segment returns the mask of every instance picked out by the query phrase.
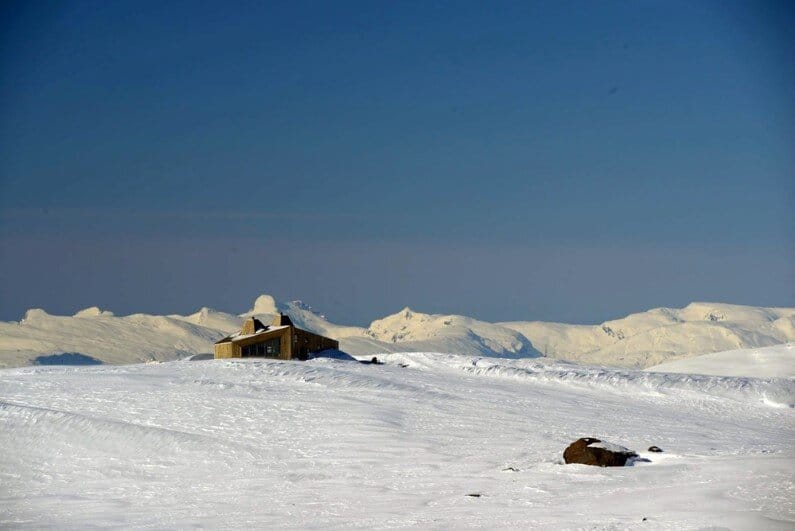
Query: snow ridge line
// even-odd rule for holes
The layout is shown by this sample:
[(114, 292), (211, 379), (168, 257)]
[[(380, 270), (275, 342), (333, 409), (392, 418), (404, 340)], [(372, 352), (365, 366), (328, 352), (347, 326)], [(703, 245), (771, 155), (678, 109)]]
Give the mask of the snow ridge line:
[(92, 432), (93, 439), (123, 439), (128, 446), (132, 441), (141, 442), (155, 443), (159, 446), (166, 444), (178, 445), (181, 449), (183, 444), (198, 444), (203, 448), (207, 442), (221, 443), (221, 441), (206, 435), (121, 420), (95, 417), (75, 412), (44, 407), (16, 403), (0, 399), (0, 412), (6, 412), (27, 423), (36, 423), (43, 419), (49, 420), (68, 429), (73, 429), (83, 432)]
[(712, 398), (729, 399), (774, 407), (795, 408), (795, 378), (757, 378), (668, 373), (660, 373), (591, 367), (541, 363), (537, 361), (490, 358), (477, 358), (425, 353), (402, 353), (393, 357), (417, 367), (443, 366), (480, 376), (524, 380), (549, 385), (565, 384), (622, 393), (632, 391), (656, 397), (662, 397), (672, 393), (686, 392)]
[(541, 383), (563, 383), (596, 388), (623, 393), (632, 390), (637, 390), (653, 396), (662, 396), (671, 391), (684, 391), (722, 398), (727, 398), (745, 402), (752, 398), (768, 405), (795, 407), (795, 382), (791, 379), (761, 379), (656, 373), (630, 372), (610, 370), (590, 369), (551, 370), (546, 368), (541, 370), (497, 365), (487, 367), (464, 366), (460, 369), (473, 374), (531, 380)]
[[(230, 382), (217, 382), (237, 387), (244, 386), (252, 387), (257, 384), (266, 384), (268, 381), (256, 381), (257, 377), (290, 379), (298, 382), (318, 385), (330, 388), (347, 389), (370, 389), (380, 391), (397, 391), (448, 398), (452, 398), (450, 394), (436, 389), (416, 385), (407, 381), (398, 382), (393, 379), (379, 376), (377, 371), (395, 369), (382, 366), (377, 368), (364, 366), (347, 361), (317, 359), (302, 363), (286, 363), (279, 361), (228, 361), (227, 366), (236, 368), (241, 365), (253, 369), (245, 375), (246, 380), (237, 379)], [(217, 383), (207, 381), (200, 384)]]

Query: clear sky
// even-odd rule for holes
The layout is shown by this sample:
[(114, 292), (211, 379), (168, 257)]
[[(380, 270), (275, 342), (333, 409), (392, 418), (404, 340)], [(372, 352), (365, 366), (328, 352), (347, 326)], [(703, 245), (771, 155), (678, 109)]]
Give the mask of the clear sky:
[(533, 319), (591, 323), (658, 306), (682, 306), (693, 300), (795, 306), (795, 2), (620, 2), (385, 2), (137, 1), (3, 2), (0, 8), (0, 319), (18, 319), (29, 306), (67, 314), (93, 304), (117, 312), (187, 313), (203, 305), (234, 312), (245, 311), (259, 292), (309, 302), (335, 321), (362, 324), (408, 305), (419, 311), (466, 314), (488, 320)]

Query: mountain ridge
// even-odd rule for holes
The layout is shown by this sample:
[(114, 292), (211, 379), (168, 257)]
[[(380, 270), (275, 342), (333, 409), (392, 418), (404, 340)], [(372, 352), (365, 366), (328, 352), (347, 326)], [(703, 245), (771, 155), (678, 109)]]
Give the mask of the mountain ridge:
[(79, 354), (110, 364), (171, 360), (212, 351), (214, 341), (238, 329), (244, 318), (252, 316), (267, 320), (279, 313), (288, 313), (297, 326), (340, 340), (341, 349), (359, 357), (392, 352), (443, 352), (485, 357), (528, 358), (543, 356), (584, 364), (642, 368), (697, 355), (746, 348), (761, 348), (795, 341), (795, 308), (769, 308), (720, 303), (694, 302), (682, 308), (655, 308), (595, 325), (584, 325), (535, 321), (515, 321), (492, 323), (461, 315), (421, 313), (406, 307), (398, 312), (373, 321), (366, 327), (335, 324), (303, 301), (280, 302), (270, 295), (264, 294), (257, 297), (249, 310), (239, 314), (226, 313), (206, 307), (187, 315), (163, 315), (135, 314), (119, 316), (97, 307), (89, 307), (70, 316), (51, 315), (41, 309), (29, 309), (19, 322), (0, 322), (0, 367), (12, 367), (37, 363), (37, 358), (62, 354)]

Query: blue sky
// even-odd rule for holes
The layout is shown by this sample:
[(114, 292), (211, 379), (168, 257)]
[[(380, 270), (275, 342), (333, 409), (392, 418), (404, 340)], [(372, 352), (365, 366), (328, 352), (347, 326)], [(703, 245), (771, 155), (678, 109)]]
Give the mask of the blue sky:
[(118, 312), (188, 312), (201, 305), (242, 312), (259, 292), (310, 302), (338, 321), (361, 323), (409, 305), (420, 311), (467, 313), (487, 320), (530, 319), (595, 322), (651, 307), (709, 300), (764, 305), (792, 305), (795, 301), (795, 40), (792, 35), (795, 10), (790, 2), (6, 2), (0, 18), (0, 319), (16, 319), (32, 305), (65, 314), (94, 303)]

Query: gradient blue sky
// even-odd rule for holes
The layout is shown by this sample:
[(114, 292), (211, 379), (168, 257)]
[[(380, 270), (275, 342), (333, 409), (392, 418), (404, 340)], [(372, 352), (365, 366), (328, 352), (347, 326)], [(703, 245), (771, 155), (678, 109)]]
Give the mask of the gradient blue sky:
[(76, 2), (4, 2), (0, 8), (0, 319), (17, 319), (29, 306), (66, 314), (94, 304), (119, 312), (187, 313), (203, 305), (240, 313), (259, 292), (308, 301), (336, 321), (362, 324), (407, 305), (421, 311), (463, 313), (488, 320), (531, 319), (594, 322), (657, 306), (680, 306), (697, 299), (760, 305), (794, 305), (795, 297), (795, 5), (791, 2), (316, 2), (80, 1)]

